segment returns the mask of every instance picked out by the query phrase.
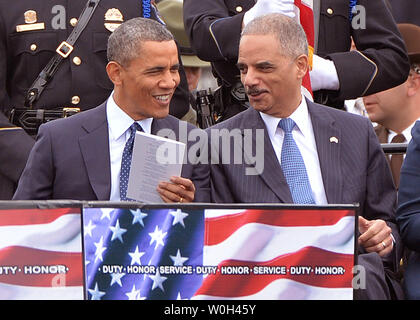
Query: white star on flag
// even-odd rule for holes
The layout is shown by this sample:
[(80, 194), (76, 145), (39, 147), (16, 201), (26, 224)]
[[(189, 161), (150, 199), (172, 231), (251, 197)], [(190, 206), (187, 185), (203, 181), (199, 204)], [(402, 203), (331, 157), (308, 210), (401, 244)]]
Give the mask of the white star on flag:
[(122, 287), (122, 283), (121, 280), (124, 275), (125, 277), (125, 273), (112, 273), (111, 275), (112, 279), (111, 280), (110, 287), (115, 283), (116, 283), (121, 287)]
[(103, 241), (103, 236), (101, 236), (101, 238), (99, 242), (95, 243), (94, 244), (96, 248), (95, 253), (95, 263), (99, 258), (103, 263), (103, 256), (102, 258), (103, 253), (107, 248), (104, 246)]
[(138, 223), (142, 225), (144, 228), (144, 224), (143, 219), (147, 217), (147, 214), (143, 213), (140, 209), (136, 210), (130, 210), (130, 211), (133, 216), (132, 224)]
[(179, 249), (178, 248), (176, 256), (171, 256), (170, 254), (170, 257), (174, 263), (174, 266), (183, 266), (184, 262), (185, 262), (190, 258), (184, 257), (182, 257)]
[(138, 247), (137, 245), (136, 248), (134, 252), (129, 252), (129, 254), (131, 258), (131, 265), (135, 264), (136, 262), (138, 265), (142, 265), (141, 264), (140, 258), (146, 253), (143, 252), (139, 252)]
[(145, 297), (141, 297), (140, 290), (136, 290), (135, 285), (134, 283), (132, 290), (130, 291), (132, 292), (127, 292), (126, 295), (128, 298), (128, 300), (145, 300)]
[(163, 291), (164, 291), (163, 284), (163, 282), (167, 280), (167, 277), (161, 276), (159, 272), (159, 270), (157, 270), (156, 274), (153, 276), (149, 275), (149, 276), (153, 281), (152, 290), (156, 289), (158, 287)]
[(109, 208), (103, 208), (101, 209), (102, 215), (100, 219), (101, 220), (103, 220), (104, 218), (108, 218), (106, 219), (111, 220), (110, 213), (115, 209)]
[(98, 285), (96, 282), (94, 289), (88, 289), (88, 290), (91, 295), (91, 300), (100, 300), (102, 296), (103, 296), (107, 293), (99, 291)]
[(165, 246), (164, 245), (163, 238), (166, 236), (167, 232), (164, 233), (163, 234), (161, 229), (160, 231), (158, 227), (157, 224), (153, 233), (149, 233), (149, 235), (151, 238), (150, 243), (148, 244), (152, 245), (153, 242), (156, 242), (155, 249), (156, 250), (159, 245)]
[(179, 223), (185, 228), (184, 219), (190, 214), (188, 214), (184, 212), (180, 209), (175, 210), (177, 211), (171, 211), (170, 213), (174, 218), (172, 226), (173, 224), (173, 226)]
[(189, 300), (187, 299), (182, 299), (181, 294), (182, 293), (178, 292), (176, 300)]
[(118, 219), (115, 226), (115, 227), (110, 226), (109, 228), (110, 228), (112, 232), (112, 236), (111, 241), (112, 241), (118, 238), (121, 242), (122, 244), (123, 242), (122, 236), (126, 231), (127, 233), (127, 229), (120, 228), (119, 221)]
[(89, 220), (89, 221), (88, 225), (84, 227), (84, 236), (89, 235), (91, 238), (92, 236), (92, 231), (95, 227), (96, 229), (96, 225), (92, 224), (92, 220)]

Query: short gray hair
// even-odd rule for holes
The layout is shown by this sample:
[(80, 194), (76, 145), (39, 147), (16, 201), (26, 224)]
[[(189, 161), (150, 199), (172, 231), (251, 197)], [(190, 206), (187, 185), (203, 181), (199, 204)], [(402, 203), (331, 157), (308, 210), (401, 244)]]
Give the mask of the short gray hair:
[(249, 35), (273, 35), (277, 37), (282, 54), (293, 59), (303, 54), (308, 55), (308, 43), (306, 35), (301, 25), (291, 18), (285, 15), (278, 13), (273, 13), (256, 18), (246, 25), (242, 33), (242, 36)]
[(128, 20), (120, 25), (110, 36), (108, 40), (107, 53), (108, 61), (114, 61), (123, 66), (127, 66), (132, 60), (140, 56), (141, 46), (142, 42), (147, 41), (154, 41), (161, 42), (174, 40), (174, 38), (170, 31), (162, 24), (154, 20), (139, 17)]

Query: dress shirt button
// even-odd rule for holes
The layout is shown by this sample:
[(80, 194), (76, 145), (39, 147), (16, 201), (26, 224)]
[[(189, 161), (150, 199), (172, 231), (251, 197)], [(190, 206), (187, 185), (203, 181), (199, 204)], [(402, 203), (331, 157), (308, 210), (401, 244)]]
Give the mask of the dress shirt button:
[(36, 51), (37, 47), (37, 45), (35, 44), (31, 44), (30, 47), (31, 52), (32, 51)]
[(241, 12), (243, 11), (243, 7), (241, 6), (237, 6), (236, 8), (236, 12), (240, 13)]
[(333, 9), (332, 8), (328, 8), (327, 11), (328, 14), (331, 15), (334, 13)]
[(80, 97), (78, 96), (73, 96), (71, 100), (71, 103), (74, 105), (76, 105), (80, 103)]

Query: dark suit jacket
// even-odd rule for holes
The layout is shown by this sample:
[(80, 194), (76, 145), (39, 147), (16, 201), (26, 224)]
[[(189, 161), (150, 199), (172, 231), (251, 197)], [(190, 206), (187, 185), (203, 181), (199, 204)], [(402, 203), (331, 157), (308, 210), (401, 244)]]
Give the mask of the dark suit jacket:
[(404, 274), (405, 281), (404, 282), (407, 298), (412, 299), (420, 299), (420, 123), (418, 120), (412, 130), (412, 138), (409, 144), (404, 162), (401, 170), (400, 183), (398, 198), (397, 221), (399, 226), (403, 242), (411, 251)]
[[(41, 126), (35, 145), (29, 157), (27, 165), (23, 172), (16, 192), (13, 199), (30, 200), (64, 199), (85, 200), (109, 200), (111, 184), (108, 127), (106, 116), (106, 103), (97, 107), (65, 119), (54, 120)], [(209, 176), (208, 167), (204, 165), (193, 165), (188, 163), (183, 165), (182, 176), (190, 179), (194, 182), (196, 189), (195, 202), (209, 202)], [(171, 129), (179, 138), (179, 120), (171, 116), (165, 118), (152, 120), (152, 134), (156, 133), (161, 129)], [(189, 133), (194, 127), (187, 123)], [(193, 142), (188, 140), (187, 151)]]
[[(382, 260), (384, 264), (390, 270), (396, 270), (401, 256), (401, 249), (399, 233), (395, 223), (396, 191), (392, 181), (391, 172), (370, 121), (366, 118), (323, 106), (307, 101), (315, 137), (326, 196), (329, 204), (360, 204), (360, 214), (368, 220), (379, 219), (385, 220), (391, 228), (396, 241), (393, 253)], [(229, 130), (239, 129), (243, 134), (245, 141), (246, 133), (242, 130), (247, 129), (252, 131), (252, 148), (245, 142), (239, 148), (239, 154), (243, 155), (241, 164), (233, 164), (233, 160), (228, 163), (227, 158), (222, 160), (223, 138), (210, 140), (212, 151), (211, 179), (212, 201), (220, 203), (293, 203), (290, 191), (273, 148), (264, 123), (259, 113), (251, 108), (234, 117), (208, 129), (209, 136), (215, 138), (217, 131), (212, 130), (225, 128)], [(257, 152), (257, 161), (263, 161), (263, 170), (261, 174), (247, 175), (246, 170), (250, 170), (254, 167), (261, 168), (261, 163), (254, 166), (247, 165)], [(264, 133), (263, 146), (257, 146), (257, 130)], [(234, 159), (234, 153), (238, 154), (238, 150), (234, 151), (234, 146), (239, 146), (231, 141), (230, 152), (230, 159)], [(338, 143), (330, 143), (330, 137), (338, 138)], [(379, 254), (377, 258), (380, 263)]]

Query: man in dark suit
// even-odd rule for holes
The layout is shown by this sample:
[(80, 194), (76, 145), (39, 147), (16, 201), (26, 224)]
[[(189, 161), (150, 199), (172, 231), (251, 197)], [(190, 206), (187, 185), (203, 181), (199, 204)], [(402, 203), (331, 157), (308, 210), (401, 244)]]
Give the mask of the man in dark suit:
[[(171, 98), (180, 80), (178, 71), (179, 67), (177, 47), (172, 34), (162, 25), (150, 19), (134, 18), (124, 23), (113, 32), (108, 41), (108, 64), (106, 68), (107, 73), (114, 85), (114, 91), (106, 102), (95, 108), (65, 119), (55, 120), (41, 126), (38, 137), (18, 186), (14, 199), (29, 199), (33, 200), (48, 199), (107, 200), (125, 200), (125, 196), (122, 192), (125, 183), (123, 178), (130, 161), (124, 157), (130, 141), (132, 146), (135, 129), (140, 126), (145, 133), (157, 134), (160, 129), (171, 129), (179, 139), (180, 121), (168, 115)], [(182, 177), (176, 177), (170, 182), (162, 182), (159, 186), (158, 191), (165, 202), (176, 202), (207, 201), (209, 172), (207, 166), (186, 164), (183, 165)], [(193, 130), (193, 126), (188, 124), (187, 131)], [(188, 141), (187, 151), (192, 142)]]
[[(353, 28), (351, 18), (362, 18), (361, 13), (350, 15), (353, 0), (314, 0), (316, 53), (320, 58), (314, 60), (314, 69), (311, 73), (312, 83), (316, 91), (315, 98), (317, 102), (342, 109), (344, 100), (356, 98), (393, 87), (405, 81), (409, 70), (408, 60), (403, 42), (391, 14), (383, 0), (358, 0), (357, 4), (366, 10), (366, 26)], [(202, 60), (211, 62), (215, 74), (223, 88), (222, 94), (225, 99), (226, 118), (245, 109), (241, 93), (236, 87), (240, 85), (239, 73), (235, 65), (238, 57), (238, 46), (242, 27), (248, 16), (261, 14), (275, 12), (293, 15), (293, 0), (252, 0), (200, 0), (184, 0), (184, 23), (193, 48)], [(338, 77), (333, 84), (329, 77), (321, 73), (328, 68), (333, 70), (327, 74), (336, 73)], [(352, 36), (358, 51), (349, 52)], [(315, 65), (318, 61), (323, 66), (319, 68)], [(231, 95), (232, 89), (235, 93)]]
[[(244, 29), (240, 43), (238, 65), (243, 83), (252, 107), (236, 116), (208, 129), (212, 157), (211, 174), (212, 200), (221, 203), (289, 203), (336, 204), (359, 203), (360, 209), (358, 242), (360, 246), (359, 263), (366, 268), (366, 290), (355, 290), (359, 298), (380, 299), (394, 298), (402, 292), (399, 283), (393, 279), (401, 254), (398, 231), (395, 224), (394, 212), (396, 201), (396, 193), (388, 166), (371, 124), (368, 119), (316, 104), (305, 99), (301, 93), (301, 84), (308, 67), (308, 49), (305, 35), (300, 25), (282, 14), (272, 14), (255, 19)], [(228, 141), (232, 136), (234, 141)]]
[(411, 250), (408, 257), (404, 271), (404, 286), (407, 299), (420, 299), (420, 207), (420, 152), (420, 123), (418, 120), (412, 129), (412, 138), (409, 144), (404, 162), (401, 169), (400, 184), (398, 199), (397, 220), (401, 233), (403, 243)]

